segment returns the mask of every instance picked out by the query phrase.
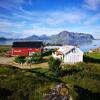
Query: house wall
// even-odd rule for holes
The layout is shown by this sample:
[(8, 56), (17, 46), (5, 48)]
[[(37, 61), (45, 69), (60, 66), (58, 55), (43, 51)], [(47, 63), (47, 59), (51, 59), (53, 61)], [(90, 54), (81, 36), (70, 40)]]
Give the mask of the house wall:
[(64, 55), (64, 63), (72, 64), (78, 62), (83, 62), (83, 53), (78, 51), (76, 52), (71, 52), (67, 54)]
[(79, 62), (83, 62), (83, 53), (79, 48), (75, 48), (75, 49), (70, 51), (67, 53), (63, 55), (56, 55), (56, 51), (55, 53), (52, 53), (52, 56), (56, 59), (62, 59), (63, 62), (67, 64), (73, 64)]
[(33, 52), (42, 52), (42, 49), (40, 48), (12, 48), (12, 56), (29, 56), (29, 54), (31, 54)]

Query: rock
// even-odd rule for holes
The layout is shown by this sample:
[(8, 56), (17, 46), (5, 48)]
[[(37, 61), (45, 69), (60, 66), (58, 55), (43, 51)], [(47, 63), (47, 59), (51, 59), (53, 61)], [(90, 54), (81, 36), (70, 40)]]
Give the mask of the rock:
[(100, 53), (100, 46), (99, 48), (92, 49), (88, 52), (91, 53)]
[(69, 93), (69, 86), (63, 83), (59, 84), (53, 89), (50, 89), (46, 95), (44, 96), (44, 100), (72, 100), (72, 98)]

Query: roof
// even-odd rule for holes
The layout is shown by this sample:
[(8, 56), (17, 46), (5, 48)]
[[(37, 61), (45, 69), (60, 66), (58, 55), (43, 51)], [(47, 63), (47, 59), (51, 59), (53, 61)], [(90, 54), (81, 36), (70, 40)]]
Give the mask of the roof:
[(32, 42), (28, 41), (23, 41), (25, 42), (13, 42), (13, 43), (12, 47), (15, 48), (41, 48), (39, 47), (43, 46), (43, 42), (39, 41), (30, 41)]
[(62, 46), (45, 46), (44, 49), (57, 49), (61, 47)]
[(58, 49), (58, 51), (63, 52), (61, 53), (66, 54), (70, 52), (71, 50), (76, 49), (80, 52), (84, 53), (78, 48), (79, 47), (68, 45), (64, 46), (63, 46)]
[(74, 46), (63, 46), (61, 47), (60, 47), (58, 51), (59, 51), (65, 54), (66, 53), (70, 51), (76, 47)]

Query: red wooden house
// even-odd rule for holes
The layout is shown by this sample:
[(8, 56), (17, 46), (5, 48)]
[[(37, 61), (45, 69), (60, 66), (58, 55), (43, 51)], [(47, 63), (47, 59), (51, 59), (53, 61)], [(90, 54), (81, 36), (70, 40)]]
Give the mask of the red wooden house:
[(43, 50), (43, 43), (40, 41), (31, 41), (33, 42), (26, 41), (28, 42), (24, 41), (26, 42), (13, 42), (13, 43), (10, 53), (11, 56), (28, 56), (32, 55), (32, 53), (38, 52), (42, 52)]

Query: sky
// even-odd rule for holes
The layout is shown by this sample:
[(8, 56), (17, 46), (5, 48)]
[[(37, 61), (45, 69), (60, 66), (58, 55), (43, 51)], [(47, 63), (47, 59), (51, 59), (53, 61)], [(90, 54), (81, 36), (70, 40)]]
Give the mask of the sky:
[(27, 37), (33, 35), (40, 35), (38, 36), (45, 34), (49, 36), (55, 34), (57, 34), (62, 31), (79, 32), (81, 32), (91, 34), (96, 38), (100, 38), (100, 0), (0, 0), (0, 37), (15, 38), (22, 38)]

